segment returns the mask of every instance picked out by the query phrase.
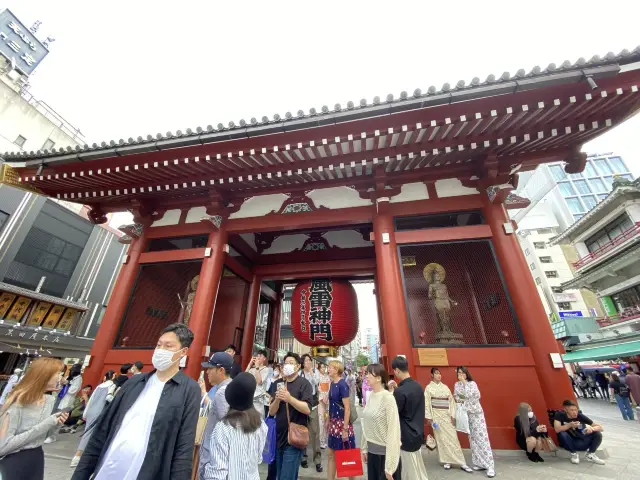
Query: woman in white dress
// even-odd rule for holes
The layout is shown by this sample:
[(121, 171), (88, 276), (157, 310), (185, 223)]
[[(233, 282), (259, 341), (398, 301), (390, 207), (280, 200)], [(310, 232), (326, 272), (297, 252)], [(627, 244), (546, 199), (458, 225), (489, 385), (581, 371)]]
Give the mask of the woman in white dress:
[(487, 476), (491, 478), (495, 477), (495, 472), (494, 461), (491, 446), (489, 440), (486, 423), (482, 407), (480, 403), (480, 393), (478, 387), (466, 367), (460, 366), (457, 370), (458, 381), (454, 387), (454, 397), (457, 404), (462, 406), (466, 409), (469, 421), (469, 435), (473, 469), (476, 470), (486, 470)]
[(433, 429), (440, 461), (445, 469), (449, 470), (452, 464), (459, 465), (462, 470), (469, 473), (474, 472), (466, 463), (457, 435), (455, 427), (456, 404), (450, 390), (441, 380), (441, 374), (438, 368), (431, 368), (432, 381), (425, 388), (425, 417)]

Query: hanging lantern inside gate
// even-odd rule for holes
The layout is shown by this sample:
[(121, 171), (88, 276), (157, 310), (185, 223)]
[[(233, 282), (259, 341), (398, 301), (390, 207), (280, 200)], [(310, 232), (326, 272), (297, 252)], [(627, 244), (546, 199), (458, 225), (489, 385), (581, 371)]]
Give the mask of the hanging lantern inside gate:
[(291, 307), (291, 326), (294, 337), (301, 343), (312, 348), (312, 356), (337, 356), (338, 347), (349, 344), (355, 337), (358, 331), (358, 310), (357, 295), (351, 283), (345, 280), (315, 279), (298, 283), (292, 294)]

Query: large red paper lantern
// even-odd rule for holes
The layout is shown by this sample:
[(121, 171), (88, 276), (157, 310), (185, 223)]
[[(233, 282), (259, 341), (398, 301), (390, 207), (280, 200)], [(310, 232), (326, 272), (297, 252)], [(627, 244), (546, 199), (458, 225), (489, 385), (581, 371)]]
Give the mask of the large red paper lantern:
[(315, 353), (319, 355), (326, 354), (335, 354), (335, 348), (327, 348), (348, 345), (355, 337), (358, 331), (358, 312), (357, 295), (351, 283), (345, 280), (315, 279), (299, 283), (293, 291), (291, 303), (291, 326), (294, 337), (301, 343), (307, 346), (316, 347)]

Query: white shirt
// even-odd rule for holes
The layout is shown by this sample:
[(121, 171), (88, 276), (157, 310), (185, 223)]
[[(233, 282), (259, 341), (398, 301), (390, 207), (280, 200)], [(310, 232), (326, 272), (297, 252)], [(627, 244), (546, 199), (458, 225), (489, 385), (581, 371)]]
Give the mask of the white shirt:
[(257, 430), (251, 433), (246, 433), (240, 428), (233, 427), (223, 420), (216, 425), (210, 440), (210, 446), (212, 453), (212, 464), (208, 467), (204, 476), (204, 480), (260, 480), (258, 466), (262, 461), (262, 454), (266, 441), (268, 429), (264, 421)]
[(144, 461), (154, 417), (160, 400), (165, 383), (160, 381), (154, 373), (149, 379), (144, 389), (130, 409), (125, 415), (119, 430), (113, 439), (108, 449), (99, 471), (95, 476), (95, 480), (136, 480)]

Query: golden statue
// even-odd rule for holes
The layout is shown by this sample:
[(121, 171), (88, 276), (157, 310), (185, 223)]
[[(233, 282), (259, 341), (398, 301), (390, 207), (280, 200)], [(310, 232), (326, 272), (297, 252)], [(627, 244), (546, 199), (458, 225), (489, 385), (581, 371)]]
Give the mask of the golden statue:
[(463, 335), (452, 332), (451, 311), (452, 305), (457, 307), (458, 303), (450, 297), (447, 286), (443, 283), (446, 277), (446, 271), (443, 266), (437, 263), (430, 263), (423, 269), (423, 275), (429, 286), (428, 297), (432, 300), (436, 310), (437, 322), (436, 343), (458, 344), (462, 342)]

